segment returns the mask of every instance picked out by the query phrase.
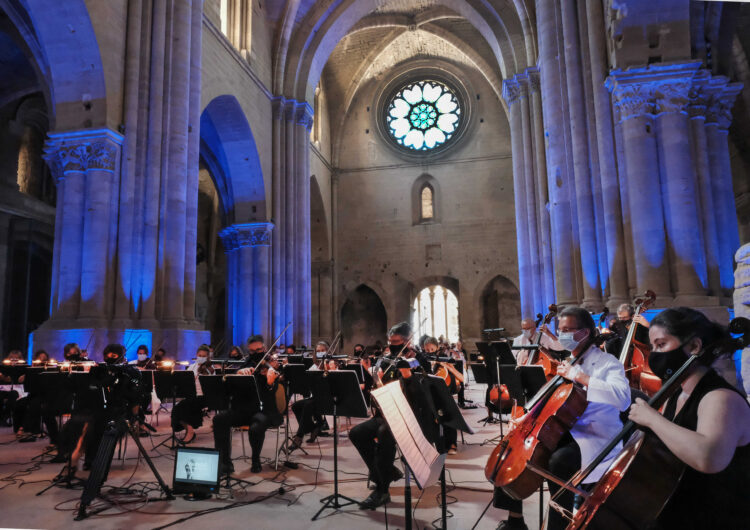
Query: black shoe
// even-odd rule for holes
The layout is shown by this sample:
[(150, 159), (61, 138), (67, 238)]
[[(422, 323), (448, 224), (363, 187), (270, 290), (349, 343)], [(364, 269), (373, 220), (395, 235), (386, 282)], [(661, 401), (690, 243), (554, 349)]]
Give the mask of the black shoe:
[(58, 453), (57, 455), (52, 458), (49, 462), (50, 463), (67, 463), (68, 461), (68, 456), (64, 455), (65, 454)]
[(220, 465), (220, 474), (221, 476), (230, 475), (234, 472), (234, 467), (232, 463), (230, 462), (222, 462)]
[(253, 473), (260, 473), (262, 470), (262, 466), (260, 462), (256, 461), (253, 461), (250, 470)]
[(360, 503), (360, 508), (363, 509), (375, 510), (378, 507), (390, 502), (390, 496), (388, 492), (381, 492), (375, 489), (364, 501)]
[(460, 408), (466, 410), (474, 409), (479, 408), (475, 405), (471, 404), (463, 404), (465, 405), (461, 405)]
[(310, 436), (307, 441), (307, 443), (313, 443), (316, 441), (318, 436), (320, 435), (321, 427), (316, 427), (311, 431)]
[(496, 530), (529, 530), (523, 518), (511, 518), (500, 522), (496, 528)]

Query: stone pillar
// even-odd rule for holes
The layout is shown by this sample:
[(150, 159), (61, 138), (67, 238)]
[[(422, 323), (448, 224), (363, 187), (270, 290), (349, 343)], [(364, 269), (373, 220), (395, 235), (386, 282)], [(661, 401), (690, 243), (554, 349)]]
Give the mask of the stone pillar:
[(706, 116), (709, 97), (707, 91), (710, 75), (707, 71), (700, 71), (693, 80), (688, 109), (690, 120), (690, 129), (697, 187), (697, 196), (700, 207), (700, 213), (699, 217), (702, 221), (702, 233), (706, 259), (709, 294), (715, 296), (722, 296), (719, 272), (719, 252), (716, 221), (717, 212), (714, 206), (711, 185), (711, 175), (709, 159), (709, 151), (706, 133)]
[[(737, 250), (735, 257), (737, 264), (734, 278), (735, 280), (733, 297), (734, 303), (735, 316), (740, 317), (750, 318), (750, 244), (745, 244)], [(750, 348), (746, 348), (742, 353), (741, 362), (741, 377), (745, 393), (750, 395)]]
[(600, 238), (606, 246), (608, 271), (603, 288), (607, 287), (606, 280), (608, 280), (609, 293), (608, 306), (613, 309), (622, 303), (631, 301), (628, 289), (626, 261), (626, 252), (620, 196), (620, 186), (617, 173), (613, 122), (610, 96), (605, 85), (605, 80), (608, 70), (602, 4), (600, 0), (586, 0), (588, 28), (588, 49), (590, 57), (594, 112), (596, 127), (595, 138), (599, 164), (599, 175), (603, 213), (603, 230)]
[(522, 91), (526, 90), (516, 79), (503, 81), (503, 96), (509, 108), (510, 116), (511, 143), (513, 164), (514, 198), (519, 277), (519, 289), (521, 296), (521, 310), (523, 318), (534, 316), (533, 282), (527, 225), (528, 217), (526, 198), (527, 194), (526, 186), (524, 156), (520, 98)]
[(706, 120), (706, 133), (709, 152), (713, 205), (716, 213), (716, 217), (719, 257), (720, 279), (723, 295), (729, 297), (734, 283), (732, 274), (734, 253), (739, 246), (739, 235), (734, 195), (728, 141), (728, 129), (731, 122), (731, 108), (742, 87), (739, 83), (727, 84), (727, 78), (717, 77), (710, 80), (713, 89)]
[(110, 231), (112, 223), (117, 224), (116, 212), (112, 211), (112, 204), (117, 188), (113, 181), (115, 172), (119, 167), (120, 146), (124, 137), (112, 131), (103, 129), (91, 131), (75, 131), (63, 133), (51, 133), (46, 148), (46, 158), (53, 172), (57, 176), (59, 211), (56, 230), (59, 235), (55, 242), (55, 255), (57, 259), (52, 272), (54, 289), (52, 296), (51, 319), (68, 319), (85, 318), (91, 321), (104, 320), (108, 318), (106, 301), (115, 294), (106, 288), (109, 269), (115, 263), (110, 251)]
[(707, 273), (694, 165), (689, 132), (690, 128), (687, 113), (688, 97), (692, 77), (700, 64), (688, 63), (671, 68), (665, 77), (654, 82), (657, 141), (665, 218), (673, 284), (676, 305), (699, 306), (709, 305), (705, 299), (707, 292)]
[[(286, 301), (287, 301), (286, 278), (286, 254), (284, 222), (286, 218), (286, 184), (285, 180), (286, 168), (283, 145), (285, 137), (286, 122), (284, 118), (285, 104), (283, 98), (275, 98), (272, 104), (273, 117), (272, 130), (272, 146), (273, 150), (272, 169), (272, 184), (273, 188), (272, 199), (273, 210), (272, 221), (281, 227), (273, 231), (272, 254), (272, 305), (273, 309), (272, 318), (273, 333), (274, 337), (280, 334), (288, 321)], [(286, 338), (282, 338), (282, 343), (287, 343)]]
[(651, 71), (630, 68), (627, 72), (614, 71), (607, 81), (607, 86), (613, 95), (617, 121), (620, 125), (622, 133), (625, 173), (621, 178), (627, 188), (629, 218), (630, 216), (636, 291), (641, 293), (648, 289), (654, 291), (659, 299), (656, 304), (663, 307), (671, 304), (671, 292), (660, 181), (655, 126), (653, 118), (654, 98)]
[(270, 223), (245, 223), (231, 225), (223, 229), (220, 234), (227, 258), (227, 336), (232, 338), (234, 344), (244, 344), (249, 336), (259, 333), (269, 340), (271, 331), (270, 326), (270, 254), (271, 236), (274, 225)]
[(559, 64), (561, 54), (558, 43), (555, 0), (537, 0), (537, 23), (539, 43), (539, 64), (546, 145), (547, 184), (549, 197), (550, 225), (556, 229), (552, 238), (552, 256), (557, 304), (568, 305), (577, 303), (577, 281), (575, 277), (574, 244), (569, 191), (570, 187), (567, 165), (563, 126), (563, 103), (560, 92), (561, 76)]
[(306, 102), (296, 103), (294, 126), (296, 139), (295, 146), (296, 167), (294, 176), (296, 192), (296, 222), (295, 227), (296, 259), (296, 270), (297, 302), (295, 318), (295, 340), (299, 343), (311, 346), (311, 254), (310, 177), (310, 133), (313, 121), (313, 110)]
[(573, 168), (573, 176), (581, 266), (583, 294), (583, 306), (598, 310), (601, 306), (601, 285), (599, 279), (596, 227), (589, 163), (584, 97), (584, 93), (578, 33), (576, 8), (573, 0), (563, 0), (561, 4), (562, 26), (565, 44), (564, 49), (566, 73), (565, 78), (567, 86), (567, 104), (570, 114), (569, 122)]

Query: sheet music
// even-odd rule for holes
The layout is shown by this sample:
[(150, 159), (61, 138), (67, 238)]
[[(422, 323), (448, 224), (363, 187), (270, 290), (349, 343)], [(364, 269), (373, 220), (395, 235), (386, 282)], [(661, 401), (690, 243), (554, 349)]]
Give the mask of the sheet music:
[(389, 426), (397, 444), (414, 476), (419, 488), (423, 489), (437, 482), (445, 459), (445, 455), (440, 455), (430, 442), (426, 439), (412, 410), (402, 391), (400, 384), (392, 383), (371, 391), (371, 395), (379, 405), (385, 420)]

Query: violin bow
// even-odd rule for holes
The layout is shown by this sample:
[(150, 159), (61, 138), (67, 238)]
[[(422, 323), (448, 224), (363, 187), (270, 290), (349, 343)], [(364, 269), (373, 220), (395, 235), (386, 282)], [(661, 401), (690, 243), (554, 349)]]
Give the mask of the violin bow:
[(270, 353), (275, 347), (281, 338), (290, 326), (292, 322), (290, 321), (282, 331), (276, 338), (276, 339), (257, 364), (253, 370), (256, 371), (259, 367), (266, 359)]

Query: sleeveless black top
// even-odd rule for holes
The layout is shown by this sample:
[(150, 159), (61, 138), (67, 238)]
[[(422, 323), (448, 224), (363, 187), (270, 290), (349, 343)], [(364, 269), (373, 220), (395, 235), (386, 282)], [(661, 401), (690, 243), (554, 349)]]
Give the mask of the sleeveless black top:
[[(733, 458), (725, 469), (717, 473), (709, 474), (700, 472), (688, 466), (676, 492), (667, 504), (658, 519), (658, 527), (666, 530), (677, 529), (699, 529), (713, 528), (726, 530), (750, 528), (750, 444), (736, 448)], [(714, 371), (710, 370), (700, 380), (680, 411), (675, 417), (675, 412), (678, 394), (668, 401), (663, 415), (678, 425), (694, 431), (697, 429), (699, 403), (705, 395), (714, 390), (724, 388), (739, 392)]]

